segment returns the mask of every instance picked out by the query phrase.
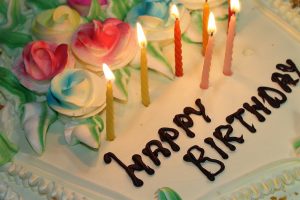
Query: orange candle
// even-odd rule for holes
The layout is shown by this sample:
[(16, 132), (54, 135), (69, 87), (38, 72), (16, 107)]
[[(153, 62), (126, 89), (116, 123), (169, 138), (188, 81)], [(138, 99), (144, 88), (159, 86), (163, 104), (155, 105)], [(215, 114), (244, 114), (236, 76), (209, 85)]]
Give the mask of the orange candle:
[(202, 54), (205, 55), (205, 52), (207, 47), (208, 41), (209, 36), (207, 31), (209, 15), (210, 11), (209, 4), (208, 6), (207, 0), (206, 0), (204, 4), (203, 10), (202, 27), (202, 39), (203, 45), (202, 50)]
[(181, 33), (179, 17), (179, 13), (176, 5), (174, 4), (171, 9), (172, 14), (176, 19), (175, 18), (174, 30), (174, 34), (175, 52), (175, 74), (178, 78), (179, 77), (183, 76), (183, 71), (182, 54), (182, 48), (181, 37)]

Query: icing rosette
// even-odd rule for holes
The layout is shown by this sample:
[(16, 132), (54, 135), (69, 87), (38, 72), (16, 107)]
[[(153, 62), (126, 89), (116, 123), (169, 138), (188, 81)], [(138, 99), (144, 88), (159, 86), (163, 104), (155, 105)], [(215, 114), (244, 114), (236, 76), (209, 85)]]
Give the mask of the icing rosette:
[(132, 60), (136, 53), (138, 49), (136, 34), (135, 30), (128, 24), (124, 22), (114, 18), (109, 18), (103, 22), (94, 20), (90, 23), (85, 24), (81, 26), (75, 34), (72, 40), (71, 47), (73, 52), (77, 59), (77, 60), (82, 67), (94, 71), (102, 71), (102, 64), (106, 63), (112, 70), (124, 67)]
[[(177, 3), (175, 1), (167, 0), (159, 1), (161, 0), (144, 0), (132, 8), (127, 14), (126, 19), (130, 24), (135, 25), (139, 21), (143, 25), (143, 29), (145, 32), (148, 41), (159, 41), (172, 40), (174, 37), (174, 17), (170, 13), (170, 8), (171, 4)], [(188, 28), (190, 23), (190, 14), (188, 10), (184, 8), (182, 4), (178, 4), (179, 14), (181, 26), (181, 30), (183, 34)]]
[[(69, 6), (70, 6), (76, 10), (83, 16), (87, 16), (89, 12), (92, 0), (68, 0), (67, 2)], [(102, 5), (107, 5), (108, 3), (108, 1), (106, 0), (98, 0), (99, 4)]]
[(35, 37), (41, 40), (44, 40), (56, 43), (69, 43), (73, 34), (78, 27), (84, 22), (83, 20), (77, 11), (65, 5), (63, 5), (53, 9), (47, 10), (40, 13), (36, 16), (33, 22), (32, 27), (32, 31)]
[(74, 59), (71, 53), (70, 53), (68, 45), (64, 44), (57, 45), (43, 41), (35, 41), (28, 44), (23, 50), (22, 56), (14, 67), (13, 70), (22, 85), (31, 90), (40, 93), (46, 93), (49, 87), (51, 79), (66, 68), (74, 68)]
[(95, 74), (86, 70), (82, 69), (69, 69), (59, 74), (51, 81), (51, 85), (49, 91), (47, 95), (47, 100), (50, 107), (57, 111), (57, 112), (67, 116), (82, 118), (87, 118), (96, 114), (103, 110), (105, 106), (106, 98), (106, 83), (105, 79), (99, 77)]

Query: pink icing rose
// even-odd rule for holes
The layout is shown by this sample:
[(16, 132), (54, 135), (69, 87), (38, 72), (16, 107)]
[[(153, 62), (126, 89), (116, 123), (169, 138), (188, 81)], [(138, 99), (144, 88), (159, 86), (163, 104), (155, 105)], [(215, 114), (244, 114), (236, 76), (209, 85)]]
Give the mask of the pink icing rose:
[(71, 43), (71, 47), (74, 54), (77, 59), (78, 63), (81, 67), (86, 68), (93, 71), (102, 71), (102, 64), (105, 63), (109, 65), (112, 70), (126, 66), (134, 57), (138, 49), (137, 41), (136, 36), (136, 31), (128, 24), (124, 22), (114, 18), (109, 18), (103, 22), (94, 20), (93, 22), (86, 24), (82, 25), (74, 35)]
[(66, 68), (74, 68), (74, 58), (70, 53), (68, 45), (64, 44), (57, 45), (53, 43), (49, 43), (44, 41), (35, 41), (28, 44), (23, 50), (22, 56), (17, 63), (13, 70), (20, 81), (22, 85), (23, 85), (29, 89), (35, 91), (39, 93), (44, 93), (48, 90), (50, 83), (51, 79)]
[[(90, 8), (91, 2), (93, 0), (69, 0), (67, 1), (69, 6), (72, 7), (79, 12), (82, 16), (86, 16), (88, 13)], [(107, 0), (98, 0), (99, 4), (102, 5), (107, 5)]]

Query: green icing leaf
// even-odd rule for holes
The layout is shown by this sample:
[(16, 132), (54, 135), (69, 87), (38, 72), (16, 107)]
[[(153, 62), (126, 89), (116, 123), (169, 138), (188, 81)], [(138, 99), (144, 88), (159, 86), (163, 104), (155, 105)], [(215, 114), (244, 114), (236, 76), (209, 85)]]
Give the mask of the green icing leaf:
[(24, 33), (11, 31), (9, 30), (0, 30), (0, 44), (5, 44), (10, 48), (14, 48), (23, 47), (27, 44), (33, 40), (31, 35), (26, 34)]
[(24, 103), (33, 101), (37, 98), (36, 97), (35, 93), (32, 92), (21, 85), (18, 80), (12, 72), (6, 68), (0, 67), (0, 93), (1, 91), (6, 98), (7, 98), (12, 95), (14, 100), (17, 100), (18, 103), (24, 104)]
[(0, 0), (0, 17), (1, 17), (0, 19), (2, 18), (2, 20), (0, 20), (0, 24), (1, 25), (5, 23), (6, 23), (7, 19), (7, 9), (8, 11), (7, 2), (6, 4), (5, 0)]
[(294, 142), (293, 145), (294, 149), (296, 149), (300, 148), (300, 138)]
[(194, 41), (191, 39), (185, 34), (182, 35), (182, 40), (188, 43), (194, 44), (198, 44), (202, 42), (198, 42)]
[[(153, 56), (153, 57), (157, 59), (162, 63), (163, 63), (163, 67), (166, 67), (171, 74), (173, 74), (172, 69), (172, 67), (165, 57), (163, 56), (161, 51), (158, 49), (159, 47), (154, 45), (150, 42), (149, 44), (148, 42), (147, 49), (148, 53)], [(152, 68), (155, 70), (159, 72), (161, 72), (163, 71), (155, 68)], [(151, 67), (150, 65), (149, 67)]]
[(28, 3), (33, 5), (40, 9), (45, 10), (55, 8), (62, 4), (58, 1), (60, 0), (26, 0)]
[[(120, 100), (127, 100), (128, 96), (127, 85), (128, 85), (131, 74), (129, 68), (130, 67), (125, 67), (120, 69), (114, 70), (115, 79), (114, 84), (117, 88), (122, 94), (119, 94), (113, 95)], [(123, 96), (126, 98), (122, 98), (121, 95)], [(116, 92), (118, 92), (117, 90)]]
[(99, 115), (96, 115), (92, 117), (86, 120), (91, 124), (89, 129), (90, 129), (91, 132), (93, 137), (96, 141), (99, 141), (99, 133), (101, 133), (103, 131), (104, 127), (104, 123), (102, 119)]
[(87, 17), (88, 21), (91, 21), (95, 19), (96, 20), (100, 20), (102, 21), (106, 19), (107, 18), (106, 14), (99, 3), (98, 0), (92, 0), (92, 2), (90, 8), (89, 13)]
[(168, 187), (162, 187), (164, 188), (160, 188), (157, 192), (157, 199), (160, 200), (182, 200), (180, 196), (179, 196), (177, 192), (176, 192), (172, 189)]
[(9, 141), (9, 140), (4, 134), (0, 132), (0, 166), (4, 165), (6, 163), (11, 161), (14, 156), (18, 151), (18, 147)]
[(191, 12), (192, 22), (195, 24), (197, 24), (197, 32), (198, 30), (201, 34), (202, 30), (202, 12), (201, 12), (198, 10)]
[(142, 1), (140, 0), (126, 0), (128, 1), (122, 0), (111, 0), (111, 5), (112, 5), (111, 9), (113, 14), (114, 14), (116, 18), (118, 18), (122, 20), (124, 20), (129, 10), (134, 6), (140, 2)]
[(11, 19), (11, 24), (9, 28), (14, 28), (20, 25), (22, 26), (25, 22), (26, 21), (26, 17), (22, 14), (21, 6), (22, 6), (20, 2), (19, 1), (21, 0), (10, 0), (9, 9), (8, 14), (11, 16), (7, 16), (10, 22)]

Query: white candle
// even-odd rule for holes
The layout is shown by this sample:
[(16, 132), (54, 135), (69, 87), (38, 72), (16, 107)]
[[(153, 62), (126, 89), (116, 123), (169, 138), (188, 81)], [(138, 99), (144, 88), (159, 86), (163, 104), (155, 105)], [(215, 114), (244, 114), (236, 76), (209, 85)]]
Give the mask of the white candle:
[(210, 12), (207, 31), (209, 35), (208, 42), (205, 53), (203, 68), (202, 72), (202, 76), (200, 86), (200, 88), (205, 89), (207, 89), (209, 85), (209, 73), (211, 65), (212, 55), (213, 51), (214, 39), (214, 34), (216, 30), (216, 28), (214, 16), (212, 12)]
[(223, 74), (227, 76), (231, 76), (232, 74), (231, 65), (232, 67), (232, 61), (233, 49), (234, 41), (236, 26), (236, 14), (240, 9), (239, 0), (231, 0), (231, 4), (230, 6), (233, 13), (230, 19), (227, 37), (226, 46), (226, 50), (225, 54), (223, 70)]

